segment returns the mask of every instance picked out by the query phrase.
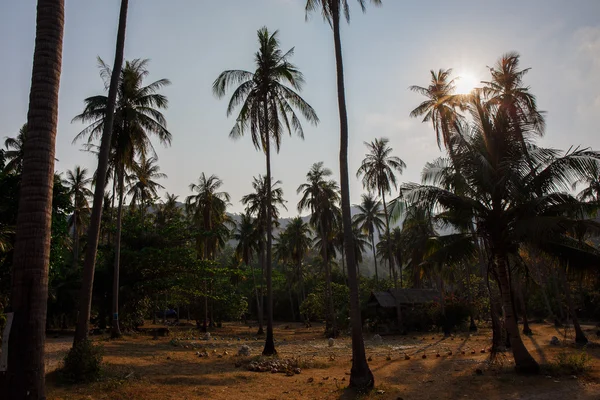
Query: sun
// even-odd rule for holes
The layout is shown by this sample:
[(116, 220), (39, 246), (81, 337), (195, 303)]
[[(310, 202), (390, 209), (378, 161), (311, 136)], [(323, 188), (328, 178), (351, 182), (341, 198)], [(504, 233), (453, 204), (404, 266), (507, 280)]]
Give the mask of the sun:
[(469, 94), (474, 89), (480, 85), (480, 80), (476, 78), (472, 73), (464, 72), (457, 75), (457, 79), (455, 81), (455, 93), (460, 94)]

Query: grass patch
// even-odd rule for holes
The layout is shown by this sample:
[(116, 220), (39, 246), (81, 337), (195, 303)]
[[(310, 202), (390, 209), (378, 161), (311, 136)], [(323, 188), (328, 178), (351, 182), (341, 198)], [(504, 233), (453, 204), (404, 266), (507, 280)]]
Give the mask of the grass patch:
[(562, 375), (579, 375), (587, 373), (590, 370), (592, 359), (584, 349), (576, 352), (570, 352), (563, 350), (555, 357), (555, 361), (546, 366), (549, 372)]

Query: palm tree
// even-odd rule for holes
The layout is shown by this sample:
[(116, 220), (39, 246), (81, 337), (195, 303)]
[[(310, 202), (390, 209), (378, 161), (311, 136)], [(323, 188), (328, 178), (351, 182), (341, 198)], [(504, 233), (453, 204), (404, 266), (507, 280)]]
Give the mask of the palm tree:
[[(226, 208), (230, 201), (230, 197), (228, 193), (218, 191), (224, 183), (215, 175), (206, 176), (203, 172), (197, 182), (190, 184), (189, 188), (194, 193), (186, 198), (186, 210), (191, 219), (193, 225), (196, 230), (196, 246), (197, 258), (200, 260), (214, 260), (220, 244), (223, 240), (223, 225), (228, 218), (225, 213)], [(207, 332), (208, 324), (208, 286), (205, 279), (204, 294), (204, 312), (203, 331)]]
[(452, 69), (441, 69), (436, 72), (433, 70), (430, 71), (431, 79), (429, 86), (425, 87), (415, 85), (408, 87), (411, 91), (416, 92), (428, 98), (410, 113), (410, 117), (424, 117), (422, 122), (427, 122), (431, 121), (436, 135), (438, 147), (443, 143), (445, 148), (449, 151), (451, 157), (455, 156), (452, 146), (452, 128), (453, 124), (461, 120), (461, 116), (457, 113), (457, 109), (464, 109), (462, 103), (464, 96), (454, 95), (455, 87), (455, 79), (451, 79)]
[(79, 256), (79, 239), (85, 223), (89, 216), (89, 204), (88, 200), (92, 195), (92, 191), (88, 188), (91, 184), (92, 178), (87, 177), (88, 170), (77, 165), (73, 171), (67, 171), (67, 176), (65, 183), (69, 189), (69, 193), (72, 198), (73, 206), (73, 214), (69, 221), (69, 227), (73, 229), (73, 269), (78, 268)]
[(90, 313), (91, 309), (93, 282), (98, 245), (100, 234), (104, 196), (104, 192), (111, 149), (113, 127), (117, 95), (124, 55), (125, 36), (128, 5), (129, 0), (121, 0), (115, 55), (108, 92), (105, 110), (105, 119), (101, 126), (102, 133), (98, 158), (98, 167), (95, 175), (96, 181), (101, 183), (95, 185), (93, 204), (88, 233), (88, 243), (85, 257), (77, 323), (74, 339), (73, 349), (88, 338)]
[[(278, 185), (282, 184), (278, 180), (267, 186), (266, 177), (259, 175), (258, 178), (254, 177), (252, 185), (254, 192), (242, 197), (241, 201), (246, 207), (246, 212), (255, 218), (256, 229), (259, 237), (258, 247), (259, 260), (261, 271), (261, 294), (262, 292), (262, 285), (265, 267), (266, 240), (265, 238), (267, 231), (271, 231), (267, 227), (271, 227), (278, 226), (279, 212), (279, 206), (285, 208), (285, 201), (283, 198), (283, 190)], [(259, 309), (262, 319), (263, 307), (263, 296), (260, 296), (261, 302)], [(269, 224), (267, 216), (270, 204), (272, 217)], [(262, 326), (259, 326), (258, 335), (263, 335)]]
[(588, 175), (585, 175), (572, 184), (572, 190), (576, 190), (578, 185), (582, 185), (586, 186), (578, 193), (578, 199), (582, 201), (588, 201), (600, 203), (600, 169), (595, 164), (590, 170)]
[[(320, 11), (324, 19), (332, 27), (333, 33), (336, 64), (337, 88), (340, 124), (340, 177), (342, 218), (346, 250), (350, 295), (352, 330), (353, 363), (349, 385), (361, 391), (373, 389), (374, 384), (374, 377), (367, 364), (362, 336), (362, 324), (360, 314), (360, 308), (358, 286), (352, 241), (352, 222), (350, 206), (348, 163), (348, 121), (346, 105), (340, 25), (342, 14), (348, 23), (350, 19), (349, 5), (347, 0), (307, 0), (305, 8), (306, 16), (314, 11)], [(360, 7), (364, 13), (366, 0), (357, 0)], [(381, 0), (370, 0), (373, 5), (381, 5)]]
[(24, 155), (25, 140), (27, 135), (27, 124), (24, 124), (20, 129), (18, 135), (14, 138), (7, 137), (4, 142), (6, 149), (3, 153), (6, 164), (4, 167), (4, 173), (21, 173)]
[[(387, 145), (389, 141), (387, 138), (381, 138), (365, 144), (369, 150), (362, 162), (357, 172), (357, 177), (362, 176), (363, 187), (370, 191), (375, 191), (382, 197), (385, 219), (386, 234), (390, 237), (389, 216), (385, 195), (390, 194), (392, 187), (397, 190), (397, 181), (396, 174), (401, 174), (406, 165), (400, 158), (390, 155), (393, 149)], [(388, 248), (388, 256), (390, 276), (394, 278), (395, 287), (397, 284), (396, 274), (394, 268), (394, 259), (391, 244)]]
[(254, 271), (254, 267), (252, 262), (254, 257), (259, 251), (260, 234), (253, 218), (249, 213), (242, 213), (240, 216), (240, 221), (237, 225), (233, 237), (237, 242), (235, 253), (236, 257), (243, 262), (245, 266), (250, 266), (255, 294), (256, 296), (259, 330), (262, 330), (263, 324), (263, 319), (261, 303), (260, 299)]
[[(283, 131), (287, 130), (291, 136), (293, 130), (303, 139), (303, 129), (294, 108), (298, 109), (307, 120), (316, 125), (319, 120), (312, 107), (299, 96), (295, 90), (300, 91), (304, 82), (303, 74), (288, 60), (293, 54), (293, 48), (286, 53), (281, 52), (278, 39), (278, 30), (271, 34), (265, 26), (258, 31), (259, 49), (255, 56), (256, 69), (254, 73), (241, 70), (228, 70), (220, 74), (213, 84), (213, 93), (220, 98), (225, 96), (227, 89), (233, 86), (237, 86), (230, 100), (226, 115), (231, 115), (236, 107), (241, 106), (236, 122), (229, 136), (236, 139), (242, 136), (249, 129), (255, 149), (262, 149), (266, 157), (266, 180), (271, 183), (271, 141), (275, 146), (275, 150), (279, 152)], [(266, 278), (267, 282), (267, 334), (263, 355), (272, 355), (276, 353), (273, 337), (272, 294), (272, 285), (271, 281), (272, 265), (271, 255), (272, 237), (271, 232), (272, 204), (267, 204)], [(266, 188), (270, 192), (270, 184)], [(267, 193), (267, 199), (272, 197)], [(290, 89), (286, 84), (292, 85)]]
[[(118, 197), (118, 204), (116, 222), (114, 275), (113, 280), (113, 326), (111, 335), (118, 338), (120, 334), (118, 319), (118, 304), (121, 232), (122, 213), (125, 194), (125, 183), (126, 169), (133, 169), (135, 164), (135, 158), (138, 154), (143, 160), (149, 154), (156, 154), (148, 134), (155, 134), (163, 145), (171, 145), (171, 134), (166, 127), (166, 121), (163, 115), (159, 110), (168, 108), (168, 101), (164, 95), (157, 93), (161, 88), (171, 83), (168, 79), (161, 79), (144, 87), (143, 80), (148, 74), (147, 65), (149, 60), (136, 59), (132, 61), (127, 61), (121, 73), (118, 89), (114, 120), (114, 133), (111, 137), (112, 154), (116, 177)], [(87, 135), (89, 144), (98, 137), (102, 131), (107, 113), (108, 98), (103, 94), (85, 99), (86, 106), (83, 112), (74, 118), (73, 121), (90, 122), (92, 123), (75, 137), (74, 142)], [(111, 75), (111, 69), (100, 59), (101, 73), (102, 78)]]
[(52, 204), (54, 177), (55, 144), (58, 116), (58, 97), (61, 73), (64, 20), (64, 0), (38, 0), (36, 24), (36, 33), (29, 107), (27, 119), (27, 139), (24, 143), (22, 173), (14, 250), (11, 289), (12, 327), (7, 351), (8, 355), (4, 392), (7, 399), (45, 398), (45, 377), (44, 366), (45, 332), (48, 291), (48, 276), (50, 252)]
[(178, 200), (178, 196), (167, 192), (165, 196), (165, 201), (159, 205), (156, 214), (156, 218), (155, 220), (157, 225), (162, 226), (166, 225), (175, 218), (181, 217), (182, 212), (179, 206)]
[(148, 201), (157, 198), (159, 189), (165, 189), (155, 180), (167, 178), (166, 174), (160, 172), (160, 168), (156, 163), (158, 158), (154, 157), (147, 159), (142, 157), (140, 161), (133, 164), (132, 169), (132, 174), (127, 178), (131, 182), (127, 189), (127, 195), (132, 197), (130, 205), (133, 207), (138, 204), (142, 213), (142, 221), (143, 223), (145, 210)]
[[(526, 120), (518, 129), (500, 108), (487, 107), (477, 94), (470, 99), (469, 107), (474, 120), (468, 125), (459, 127), (454, 170), (459, 170), (467, 183), (467, 190), (452, 191), (434, 184), (407, 184), (402, 188), (403, 196), (413, 203), (418, 203), (430, 210), (440, 210), (436, 218), (463, 231), (475, 220), (474, 237), (483, 241), (487, 250), (492, 274), (499, 284), (505, 315), (505, 326), (508, 333), (517, 369), (524, 372), (537, 372), (539, 367), (522, 342), (517, 324), (512, 293), (511, 279), (517, 279), (514, 274), (515, 259), (521, 246), (530, 246), (555, 253), (572, 252), (575, 247), (567, 235), (577, 228), (586, 227), (598, 228), (598, 223), (584, 219), (595, 206), (581, 202), (566, 192), (574, 181), (590, 173), (592, 166), (600, 164), (600, 153), (584, 149), (574, 149), (563, 154), (556, 150), (539, 148), (528, 141), (533, 131)], [(528, 152), (524, 151), (519, 138), (522, 134), (527, 141)], [(470, 232), (463, 235), (473, 238)]]
[[(298, 211), (301, 212), (308, 209), (311, 213), (310, 222), (319, 235), (318, 241), (323, 260), (326, 280), (327, 315), (326, 333), (332, 337), (336, 337), (338, 334), (334, 311), (333, 297), (331, 289), (331, 273), (330, 256), (332, 255), (328, 248), (333, 242), (334, 227), (339, 219), (339, 212), (338, 205), (340, 197), (337, 182), (326, 179), (332, 175), (332, 171), (327, 168), (323, 167), (323, 162), (319, 162), (312, 165), (307, 175), (307, 183), (301, 184), (297, 190), (298, 194), (302, 193), (302, 197), (298, 203)], [(354, 248), (352, 246), (349, 250), (353, 252)]]
[(376, 283), (378, 279), (377, 257), (375, 248), (374, 235), (376, 231), (378, 235), (384, 230), (385, 224), (384, 219), (385, 215), (381, 210), (381, 202), (374, 197), (371, 193), (360, 196), (362, 200), (360, 205), (356, 205), (358, 212), (354, 217), (353, 221), (368, 237), (370, 241), (375, 267)]
[(297, 216), (292, 219), (287, 226), (284, 232), (286, 238), (288, 242), (288, 248), (290, 252), (292, 262), (293, 262), (296, 268), (296, 276), (300, 283), (300, 287), (302, 296), (302, 302), (306, 297), (304, 282), (304, 274), (302, 266), (302, 263), (305, 257), (311, 249), (312, 241), (312, 232), (309, 225), (303, 221), (301, 217)]

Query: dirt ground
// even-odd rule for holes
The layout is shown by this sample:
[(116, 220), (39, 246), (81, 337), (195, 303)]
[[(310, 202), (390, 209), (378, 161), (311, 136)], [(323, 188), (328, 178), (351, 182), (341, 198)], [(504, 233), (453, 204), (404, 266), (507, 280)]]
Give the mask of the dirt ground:
[[(96, 341), (104, 346), (106, 367), (102, 381), (84, 385), (60, 386), (56, 372), (73, 339), (67, 336), (49, 338), (47, 344), (48, 399), (278, 399), (355, 399), (357, 395), (346, 390), (351, 364), (350, 338), (338, 338), (330, 348), (321, 326), (306, 329), (302, 324), (277, 324), (275, 328), (276, 347), (280, 359), (296, 358), (305, 366), (299, 375), (287, 376), (281, 373), (251, 372), (242, 367), (236, 367), (236, 362), (247, 362), (262, 352), (263, 339), (255, 336), (256, 328), (234, 323), (212, 331), (210, 341), (199, 340), (201, 335), (190, 327), (171, 328), (170, 336), (155, 340), (149, 335), (138, 334), (111, 341), (104, 337), (94, 337)], [(358, 398), (387, 400), (442, 399), (473, 399), (600, 400), (600, 347), (594, 326), (586, 326), (586, 333), (592, 342), (584, 351), (591, 357), (591, 369), (583, 375), (558, 374), (546, 366), (539, 376), (519, 376), (512, 371), (511, 353), (502, 354), (493, 365), (488, 362), (490, 354), (481, 352), (490, 346), (490, 331), (482, 328), (477, 334), (460, 333), (445, 339), (440, 333), (421, 333), (404, 336), (384, 336), (382, 343), (372, 340), (372, 334), (365, 334), (365, 344), (370, 367), (375, 377), (376, 387), (370, 394)], [(577, 353), (583, 351), (573, 347), (573, 331), (558, 330), (551, 325), (533, 324), (534, 336), (524, 338), (527, 347), (543, 366), (554, 362), (559, 352)], [(245, 343), (251, 348), (251, 357), (237, 357), (238, 348)], [(550, 346), (551, 336), (561, 338), (561, 346)], [(208, 357), (199, 357), (196, 352), (206, 350)]]

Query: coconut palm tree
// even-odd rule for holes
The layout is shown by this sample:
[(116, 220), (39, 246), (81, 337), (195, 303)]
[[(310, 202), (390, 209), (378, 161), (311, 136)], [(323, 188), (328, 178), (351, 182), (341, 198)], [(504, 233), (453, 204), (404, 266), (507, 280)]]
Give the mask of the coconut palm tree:
[[(268, 208), (270, 203), (271, 209), (271, 220), (270, 224), (271, 228), (279, 226), (279, 206), (287, 209), (283, 197), (283, 191), (278, 185), (282, 184), (279, 180), (271, 183), (269, 192), (266, 177), (259, 175), (258, 178), (254, 177), (252, 185), (254, 192), (242, 197), (241, 201), (246, 207), (246, 212), (255, 218), (256, 227), (259, 237), (259, 247), (258, 251), (261, 270), (261, 294), (262, 292), (262, 284), (265, 271), (266, 247), (267, 239), (265, 238), (268, 230), (267, 226), (268, 222)], [(261, 296), (261, 304), (258, 311), (263, 314), (263, 297)], [(261, 326), (259, 326), (258, 335), (264, 334)]]
[[(376, 139), (370, 143), (365, 143), (369, 151), (365, 156), (357, 172), (357, 177), (362, 177), (363, 187), (370, 191), (377, 192), (382, 198), (385, 220), (386, 235), (390, 236), (389, 219), (389, 215), (385, 195), (390, 194), (392, 188), (397, 189), (397, 179), (396, 174), (401, 174), (406, 165), (399, 157), (390, 155), (393, 149), (388, 145), (389, 141), (387, 138)], [(388, 256), (390, 276), (394, 278), (395, 286), (397, 281), (394, 266), (394, 259), (391, 244), (388, 250)]]
[(354, 206), (358, 209), (358, 213), (354, 216), (353, 221), (368, 237), (373, 255), (375, 269), (376, 283), (378, 280), (378, 275), (377, 258), (374, 239), (375, 231), (379, 236), (386, 226), (384, 221), (385, 215), (381, 209), (381, 202), (374, 197), (371, 193), (361, 195), (361, 204)]
[(235, 254), (238, 259), (242, 261), (245, 265), (250, 267), (252, 276), (254, 289), (256, 297), (259, 328), (259, 330), (262, 330), (263, 324), (263, 318), (260, 298), (254, 270), (254, 266), (252, 262), (255, 256), (259, 251), (260, 234), (256, 224), (251, 215), (247, 213), (240, 214), (240, 221), (237, 225), (233, 238), (237, 241), (237, 245), (235, 249)]
[[(304, 83), (303, 74), (288, 60), (293, 54), (293, 48), (286, 53), (281, 52), (278, 37), (278, 31), (271, 33), (264, 27), (258, 31), (259, 50), (255, 55), (256, 69), (254, 73), (242, 70), (228, 70), (220, 74), (213, 84), (213, 93), (221, 99), (230, 87), (237, 86), (230, 100), (227, 111), (229, 117), (237, 107), (241, 106), (235, 125), (230, 133), (230, 137), (236, 139), (244, 135), (249, 130), (255, 148), (264, 150), (266, 158), (266, 181), (271, 182), (271, 144), (275, 145), (275, 151), (279, 152), (283, 133), (287, 130), (291, 136), (293, 130), (303, 139), (303, 129), (295, 110), (299, 110), (306, 120), (316, 125), (319, 121), (314, 109), (295, 91), (300, 91)], [(272, 294), (271, 272), (272, 268), (271, 252), (272, 238), (271, 232), (272, 206), (267, 204), (266, 278), (267, 282), (267, 334), (263, 355), (272, 355), (276, 353), (273, 337)], [(266, 188), (270, 192), (270, 184)], [(272, 197), (267, 193), (267, 199)]]
[(590, 170), (590, 174), (586, 175), (574, 182), (572, 186), (572, 190), (576, 190), (578, 186), (584, 186), (578, 194), (578, 199), (582, 201), (590, 201), (600, 203), (600, 169), (594, 165)]
[(97, 182), (102, 182), (95, 185), (93, 204), (88, 232), (88, 243), (84, 263), (83, 274), (79, 305), (79, 309), (73, 347), (74, 351), (76, 346), (88, 338), (94, 275), (98, 244), (100, 236), (100, 229), (102, 217), (105, 185), (111, 149), (113, 127), (117, 95), (124, 55), (126, 24), (129, 0), (121, 0), (115, 55), (112, 72), (110, 76), (110, 82), (108, 86), (108, 96), (105, 109), (105, 118), (101, 128), (102, 135), (100, 141), (100, 149), (98, 155), (98, 167), (95, 174)]
[(455, 88), (455, 79), (451, 79), (452, 69), (441, 69), (437, 71), (430, 70), (431, 79), (430, 83), (427, 87), (423, 87), (415, 85), (408, 87), (411, 91), (419, 93), (427, 98), (418, 107), (411, 111), (410, 117), (423, 117), (423, 122), (431, 122), (436, 134), (438, 147), (441, 147), (442, 142), (452, 158), (454, 154), (452, 147), (452, 125), (462, 119), (456, 109), (464, 109), (463, 102), (464, 96), (454, 94)]
[(139, 162), (135, 162), (132, 166), (132, 174), (127, 177), (130, 183), (126, 190), (128, 196), (132, 196), (130, 205), (134, 208), (137, 203), (142, 213), (142, 221), (143, 223), (145, 210), (148, 202), (158, 197), (158, 190), (165, 188), (155, 180), (167, 178), (166, 174), (160, 172), (160, 168), (157, 164), (157, 157), (152, 157), (148, 159), (142, 157)]
[(178, 200), (178, 196), (167, 192), (165, 195), (165, 200), (158, 207), (155, 220), (158, 226), (164, 226), (174, 219), (182, 216), (182, 211), (179, 205)]
[[(155, 155), (155, 151), (150, 139), (151, 134), (155, 135), (163, 145), (170, 145), (172, 137), (166, 126), (166, 121), (160, 110), (168, 107), (168, 101), (164, 95), (158, 93), (161, 88), (171, 83), (168, 79), (162, 79), (144, 86), (144, 79), (149, 73), (147, 66), (149, 60), (136, 59), (126, 62), (121, 72), (118, 88), (113, 131), (111, 138), (112, 156), (115, 167), (118, 201), (116, 221), (115, 252), (113, 295), (113, 326), (111, 335), (118, 338), (120, 334), (118, 319), (118, 302), (121, 228), (122, 214), (125, 192), (125, 183), (126, 171), (134, 168), (136, 155), (144, 159), (149, 155)], [(85, 99), (86, 106), (83, 112), (75, 117), (73, 121), (92, 122), (74, 138), (75, 142), (87, 136), (88, 143), (92, 143), (102, 133), (107, 113), (108, 98), (102, 94)], [(111, 70), (100, 58), (101, 75), (104, 79), (113, 74)]]
[(77, 165), (73, 171), (67, 171), (65, 183), (69, 189), (69, 195), (71, 196), (73, 204), (73, 213), (69, 221), (69, 228), (73, 229), (73, 269), (78, 268), (79, 256), (79, 240), (81, 232), (89, 217), (89, 204), (88, 199), (92, 197), (92, 192), (89, 188), (93, 179), (87, 176), (88, 170)]
[(24, 124), (20, 129), (18, 134), (15, 138), (7, 137), (4, 143), (6, 149), (3, 153), (5, 162), (4, 169), (4, 173), (15, 173), (20, 174), (22, 170), (22, 166), (24, 155), (24, 146), (27, 133), (27, 124)]
[[(499, 108), (487, 107), (479, 93), (471, 97), (469, 105), (473, 121), (467, 125), (457, 125), (457, 149), (454, 169), (460, 171), (467, 184), (468, 190), (453, 191), (431, 184), (420, 185), (410, 184), (404, 185), (402, 189), (403, 196), (413, 203), (421, 205), (429, 210), (441, 210), (435, 218), (456, 227), (460, 231), (475, 221), (474, 236), (484, 242), (490, 262), (490, 269), (500, 288), (502, 304), (505, 314), (505, 326), (508, 333), (517, 369), (524, 372), (538, 372), (539, 366), (524, 346), (521, 339), (514, 310), (511, 279), (518, 279), (514, 274), (514, 260), (518, 255), (519, 248), (526, 245), (554, 252), (574, 247), (568, 240), (568, 234), (577, 228), (586, 227), (597, 230), (599, 224), (585, 219), (595, 206), (581, 202), (567, 192), (573, 182), (588, 174), (593, 167), (600, 164), (600, 153), (585, 149), (576, 149), (563, 153), (553, 149), (546, 149), (535, 146), (530, 139), (535, 133), (532, 126), (525, 120), (517, 130), (513, 121)], [(526, 139), (528, 152), (524, 152), (520, 138), (521, 134)]]
[(3, 396), (8, 399), (45, 399), (45, 331), (48, 294), (48, 276), (50, 253), (52, 202), (54, 178), (54, 162), (58, 115), (58, 98), (61, 74), (64, 21), (64, 0), (38, 0), (36, 23), (36, 32), (29, 106), (27, 118), (27, 139), (24, 143), (20, 193), (14, 250), (11, 289), (12, 325), (8, 347), (8, 359)]
[[(220, 245), (223, 242), (224, 226), (228, 218), (225, 213), (230, 197), (228, 193), (219, 191), (224, 182), (215, 175), (206, 176), (203, 172), (199, 178), (197, 183), (193, 183), (189, 185), (190, 190), (194, 193), (186, 198), (186, 211), (191, 220), (193, 226), (195, 230), (197, 259), (201, 260), (214, 260)], [(204, 312), (203, 331), (207, 332), (208, 324), (208, 293), (207, 276), (204, 289)]]
[[(310, 223), (318, 234), (318, 241), (323, 260), (326, 282), (327, 313), (326, 333), (335, 338), (338, 334), (334, 311), (333, 298), (331, 287), (331, 271), (330, 258), (332, 251), (327, 248), (334, 243), (333, 238), (336, 223), (338, 223), (340, 214), (338, 206), (340, 197), (338, 183), (327, 178), (332, 175), (332, 171), (324, 167), (322, 161), (312, 165), (306, 176), (308, 182), (298, 186), (297, 193), (302, 195), (297, 207), (299, 212), (306, 210), (311, 211)], [(355, 250), (351, 246), (350, 251)]]
[[(356, 262), (353, 257), (352, 230), (352, 221), (350, 205), (348, 161), (348, 121), (346, 105), (343, 61), (340, 26), (342, 14), (348, 23), (350, 19), (349, 5), (347, 0), (307, 0), (305, 8), (306, 17), (313, 12), (320, 12), (324, 19), (331, 26), (333, 31), (334, 47), (336, 63), (337, 88), (340, 125), (340, 170), (341, 204), (347, 263), (349, 273), (350, 303), (352, 331), (353, 365), (351, 371), (349, 386), (356, 388), (361, 391), (373, 389), (374, 384), (374, 377), (367, 364), (362, 335), (362, 323), (360, 313), (360, 307), (358, 287), (358, 280), (356, 274)], [(366, 0), (356, 0), (364, 13), (366, 9)], [(381, 5), (381, 0), (370, 0), (375, 6)]]
[(304, 274), (302, 264), (305, 257), (311, 249), (312, 243), (312, 232), (309, 224), (305, 223), (301, 217), (297, 216), (292, 219), (285, 228), (284, 233), (288, 242), (288, 248), (290, 252), (291, 260), (296, 268), (296, 278), (299, 280), (302, 297), (302, 302), (306, 297), (304, 282)]

